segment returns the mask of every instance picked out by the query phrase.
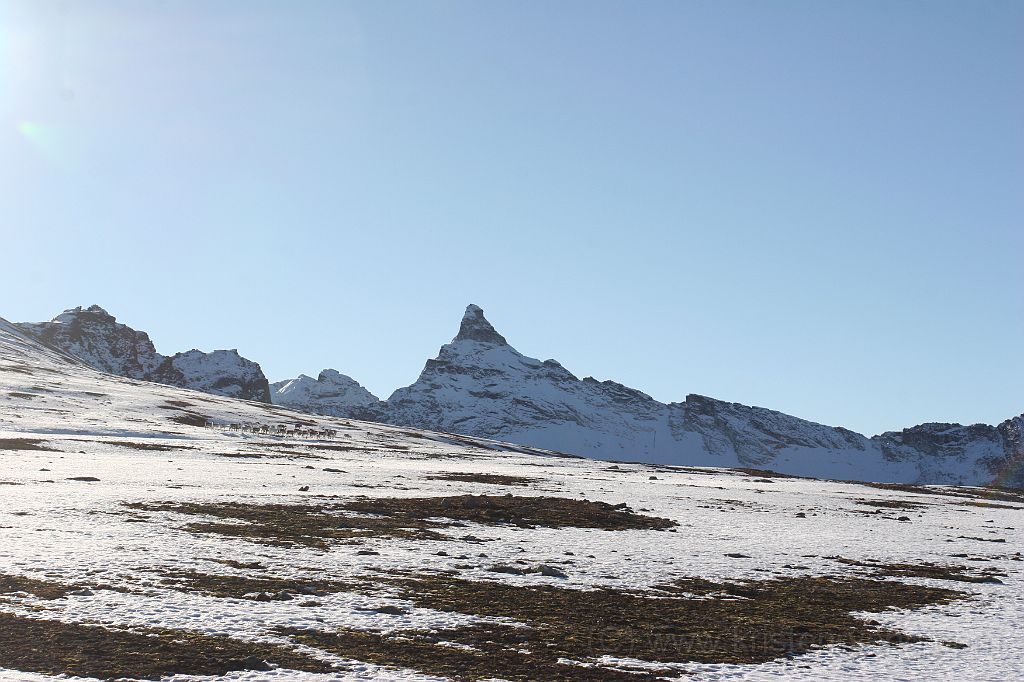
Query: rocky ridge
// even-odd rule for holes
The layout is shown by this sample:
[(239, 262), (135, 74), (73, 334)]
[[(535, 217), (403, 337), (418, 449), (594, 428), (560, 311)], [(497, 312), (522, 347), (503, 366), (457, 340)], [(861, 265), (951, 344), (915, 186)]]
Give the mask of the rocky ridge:
[(269, 383), (258, 364), (239, 355), (237, 350), (217, 350), (207, 354), (195, 349), (168, 357), (158, 353), (148, 334), (118, 322), (115, 317), (99, 306), (94, 305), (87, 308), (77, 307), (65, 311), (48, 322), (15, 324), (19, 330), (53, 348), (73, 356), (91, 367), (111, 374), (201, 391), (214, 394), (262, 402), (271, 402)]
[(353, 379), (332, 369), (324, 369), (315, 379), (306, 375), (301, 375), (294, 379), (276, 382), (270, 385), (273, 403), (301, 411), (334, 416), (353, 416), (356, 410), (375, 407), (380, 400)]
[(20, 323), (16, 327), (53, 349), (74, 356), (90, 366), (112, 374), (228, 396), (273, 403), (300, 411), (473, 436), (604, 459), (666, 464), (757, 468), (820, 478), (892, 482), (1024, 486), (1024, 414), (995, 426), (927, 423), (870, 437), (840, 427), (826, 426), (774, 411), (694, 394), (677, 403), (662, 403), (642, 392), (615, 382), (578, 377), (553, 359), (541, 360), (520, 354), (490, 323), (479, 306), (468, 306), (456, 336), (428, 361), (417, 380), (381, 401), (352, 378), (328, 368), (315, 378), (304, 375), (269, 385), (259, 366), (232, 351), (201, 352), (194, 350), (168, 357), (159, 354), (147, 334), (124, 325), (98, 306), (68, 310), (47, 323)]
[(392, 424), (481, 437), (605, 459), (670, 464), (762, 468), (792, 474), (836, 479), (963, 484), (984, 484), (997, 481), (1007, 485), (1024, 485), (1023, 415), (997, 425), (926, 424), (870, 438), (842, 427), (825, 426), (775, 411), (691, 394), (683, 402), (666, 404), (620, 383), (577, 377), (555, 360), (541, 360), (522, 355), (487, 321), (480, 306), (468, 306), (457, 335), (426, 363), (417, 381), (378, 403), (361, 394), (359, 401), (347, 404), (345, 398), (334, 396), (322, 402), (312, 395), (286, 405), (309, 412), (370, 419)]

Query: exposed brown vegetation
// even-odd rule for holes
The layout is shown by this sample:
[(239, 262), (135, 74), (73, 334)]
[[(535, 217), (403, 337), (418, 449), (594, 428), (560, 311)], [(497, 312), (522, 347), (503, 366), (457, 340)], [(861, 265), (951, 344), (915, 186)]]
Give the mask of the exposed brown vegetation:
[(992, 569), (973, 570), (969, 567), (958, 565), (944, 565), (931, 562), (923, 562), (918, 564), (890, 563), (869, 560), (865, 561), (851, 559), (838, 556), (832, 558), (838, 562), (848, 565), (872, 569), (872, 575), (879, 576), (928, 578), (973, 583), (999, 583), (998, 577), (1005, 577), (1005, 573)]
[(403, 519), (381, 516), (375, 518), (342, 514), (340, 505), (293, 505), (279, 504), (166, 502), (151, 504), (129, 504), (128, 507), (145, 511), (168, 511), (191, 515), (210, 516), (223, 521), (197, 522), (187, 524), (183, 529), (196, 533), (214, 533), (227, 536), (243, 538), (257, 543), (273, 545), (295, 545), (327, 550), (333, 543), (356, 541), (363, 538), (388, 537), (411, 539), (439, 539), (443, 537), (433, 529), (443, 527), (441, 523), (422, 521), (412, 523)]
[(0, 450), (24, 450), (47, 451), (56, 451), (56, 450), (43, 444), (43, 440), (39, 439), (23, 438), (0, 438)]
[(555, 527), (598, 528), (608, 530), (661, 530), (679, 525), (672, 520), (635, 513), (624, 503), (615, 505), (587, 500), (552, 497), (527, 497), (508, 494), (503, 496), (471, 495), (419, 498), (383, 498), (358, 500), (343, 505), (347, 510), (372, 514), (381, 514), (411, 519), (424, 519), (438, 517), (488, 524), (509, 524), (524, 527)]
[(994, 503), (975, 501), (968, 501), (961, 503), (967, 506), (972, 506), (982, 508), (991, 508), (1015, 510), (1024, 510), (1024, 507), (1013, 506), (1011, 505)]
[(429, 480), (437, 480), (456, 481), (497, 485), (506, 486), (523, 486), (540, 481), (540, 479), (518, 476), (481, 473), (461, 472), (453, 472), (434, 475), (425, 477)]
[(186, 592), (196, 592), (216, 597), (250, 599), (261, 601), (286, 601), (297, 597), (350, 591), (356, 588), (358, 584), (351, 582), (306, 578), (256, 577), (203, 573), (192, 571), (172, 571), (160, 573), (162, 583), (165, 587)]
[(105, 440), (103, 441), (96, 441), (102, 444), (138, 450), (153, 451), (191, 450), (196, 448), (185, 445), (175, 445), (151, 442), (144, 442), (122, 441)]
[(211, 516), (225, 521), (189, 523), (184, 529), (193, 532), (210, 532), (274, 545), (300, 545), (325, 549), (334, 541), (349, 541), (373, 537), (387, 537), (432, 540), (446, 538), (437, 531), (451, 525), (440, 518), (489, 524), (511, 524), (523, 527), (533, 526), (599, 528), (608, 530), (663, 529), (678, 525), (672, 520), (634, 513), (623, 504), (615, 505), (599, 502), (552, 497), (484, 496), (462, 495), (453, 497), (360, 499), (338, 504), (291, 505), (279, 504), (169, 502), (157, 503), (130, 503), (126, 507), (144, 511), (168, 511), (192, 515)]
[(183, 412), (179, 414), (170, 416), (167, 419), (172, 422), (184, 425), (199, 427), (204, 427), (208, 421), (208, 418), (200, 414), (192, 412)]
[(0, 574), (0, 595), (20, 593), (27, 593), (43, 599), (59, 599), (74, 591), (82, 588), (84, 586), (53, 581), (45, 581), (23, 576), (7, 574)]
[(800, 479), (808, 479), (808, 477), (781, 473), (775, 471), (763, 469), (744, 467), (730, 469), (733, 471), (741, 472), (753, 477), (768, 479), (777, 478)]
[[(487, 623), (439, 632), (405, 631), (381, 636), (353, 630), (285, 630), (295, 641), (381, 665), (405, 667), (466, 681), (495, 677), (511, 680), (586, 680), (620, 682), (654, 680), (668, 670), (626, 669), (595, 664), (599, 657), (633, 658), (652, 662), (755, 663), (804, 652), (817, 645), (915, 642), (921, 639), (851, 616), (854, 611), (878, 611), (893, 607), (908, 608), (949, 601), (960, 593), (885, 581), (804, 577), (742, 583), (716, 583), (704, 580), (682, 581), (662, 588), (656, 595), (609, 589), (582, 591), (543, 586), (520, 587), (494, 582), (466, 581), (444, 574), (397, 578), (393, 581), (416, 606), (475, 615), (510, 618), (527, 627)], [(560, 662), (567, 660), (582, 663), (589, 668)], [(438, 646), (441, 641), (463, 646)]]
[(888, 500), (866, 499), (855, 500), (856, 504), (881, 508), (898, 509), (917, 509), (927, 506), (923, 503), (905, 500)]
[(156, 629), (118, 630), (97, 626), (21, 617), (0, 612), (0, 668), (56, 675), (70, 675), (112, 680), (125, 678), (154, 680), (176, 674), (203, 675), (223, 675), (232, 670), (267, 670), (271, 665), (312, 672), (330, 672), (332, 668), (324, 663), (287, 647), (174, 630)]
[(887, 483), (877, 483), (853, 481), (848, 482), (886, 490), (928, 495), (936, 495), (975, 499), (984, 499), (1008, 502), (1024, 503), (1024, 491), (992, 486), (979, 488), (947, 486), (940, 487), (909, 484)]

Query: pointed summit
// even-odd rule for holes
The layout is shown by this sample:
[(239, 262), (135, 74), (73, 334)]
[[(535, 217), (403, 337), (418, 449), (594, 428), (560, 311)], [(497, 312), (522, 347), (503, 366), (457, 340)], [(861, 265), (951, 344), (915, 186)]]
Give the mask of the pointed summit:
[(478, 305), (470, 304), (466, 309), (458, 334), (452, 341), (470, 340), (497, 345), (507, 345), (505, 338), (498, 333), (486, 319), (482, 310)]

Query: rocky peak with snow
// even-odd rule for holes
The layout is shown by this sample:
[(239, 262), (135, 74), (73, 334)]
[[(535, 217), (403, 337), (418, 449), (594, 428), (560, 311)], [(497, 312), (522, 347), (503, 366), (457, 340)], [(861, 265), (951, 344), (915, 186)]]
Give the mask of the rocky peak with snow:
[(270, 403), (269, 383), (258, 364), (241, 356), (237, 350), (217, 350), (207, 353), (194, 349), (165, 359), (151, 380), (167, 384), (220, 395)]
[(485, 318), (482, 308), (473, 304), (467, 305), (458, 333), (453, 340), (453, 344), (462, 341), (474, 341), (482, 343), (505, 346), (507, 342)]
[(92, 367), (109, 373), (136, 379), (146, 379), (163, 362), (163, 358), (156, 350), (148, 335), (117, 322), (115, 317), (96, 304), (87, 308), (78, 307), (66, 310), (49, 322), (35, 323), (21, 323), (16, 326), (47, 344), (77, 357)]
[(895, 461), (918, 456), (925, 471), (923, 478), (932, 479), (936, 475), (929, 470), (936, 462), (959, 461), (966, 467), (974, 467), (973, 479), (991, 478), (1005, 485), (1024, 487), (1024, 414), (1007, 420), (996, 426), (984, 424), (963, 425), (956, 423), (927, 423), (904, 429), (898, 432), (886, 432), (873, 438), (887, 458)]
[(1023, 486), (1024, 415), (994, 427), (927, 424), (870, 438), (841, 427), (826, 426), (775, 411), (691, 394), (681, 403), (661, 403), (645, 393), (616, 382), (577, 377), (555, 360), (541, 360), (522, 355), (492, 326), (479, 306), (469, 305), (455, 337), (427, 362), (415, 383), (395, 391), (386, 402), (381, 402), (347, 376), (323, 372), (316, 381), (306, 376), (273, 385), (275, 403), (308, 412), (381, 421), (397, 425), (476, 436), (598, 458), (668, 464), (762, 468), (792, 474), (838, 479), (973, 484), (999, 480)]
[(764, 468), (792, 474), (842, 479), (881, 480), (978, 484), (998, 479), (1021, 483), (1021, 465), (1024, 461), (1024, 416), (993, 426), (926, 425), (871, 438), (843, 428), (823, 425), (767, 409), (690, 394), (682, 403), (663, 404), (644, 393), (615, 382), (586, 377), (581, 380), (554, 360), (542, 361), (522, 355), (487, 321), (481, 308), (472, 304), (467, 309), (456, 337), (426, 364), (416, 383), (395, 391), (387, 401), (373, 408), (373, 418), (394, 424), (478, 436), (599, 458), (672, 464)]
[(353, 416), (363, 410), (377, 405), (380, 400), (353, 379), (332, 369), (325, 369), (314, 379), (304, 374), (294, 379), (276, 382), (271, 385), (272, 403), (311, 413), (339, 416)]
[(209, 353), (193, 350), (168, 357), (158, 353), (148, 334), (118, 322), (116, 318), (97, 304), (86, 308), (78, 307), (64, 311), (49, 322), (16, 324), (19, 329), (49, 346), (76, 357), (89, 366), (111, 374), (198, 390), (215, 394), (270, 403), (269, 384), (258, 364), (242, 357), (235, 351), (220, 350)]

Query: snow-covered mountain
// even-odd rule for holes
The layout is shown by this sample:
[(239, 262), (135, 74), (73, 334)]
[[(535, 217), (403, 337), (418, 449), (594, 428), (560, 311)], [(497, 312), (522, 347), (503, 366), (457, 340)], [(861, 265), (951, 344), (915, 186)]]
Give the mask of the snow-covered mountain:
[(1000, 483), (1024, 487), (1024, 414), (997, 425), (926, 424), (869, 438), (844, 428), (821, 425), (774, 411), (690, 394), (680, 403), (661, 403), (642, 392), (611, 381), (577, 377), (555, 360), (540, 360), (521, 355), (485, 318), (481, 307), (469, 305), (457, 334), (424, 368), (418, 379), (383, 402), (349, 377), (334, 370), (323, 370), (316, 379), (306, 376), (269, 385), (258, 364), (239, 356), (237, 351), (187, 352), (168, 357), (158, 353), (148, 335), (126, 326), (98, 306), (68, 310), (47, 323), (22, 323), (17, 328), (53, 348), (73, 356), (94, 368), (117, 375), (227, 396), (272, 403), (303, 412), (360, 419), (486, 438), (603, 459), (686, 465), (763, 468), (791, 474), (835, 479), (966, 484)]
[(912, 482), (980, 484), (996, 481), (1023, 486), (1024, 414), (995, 427), (985, 425), (927, 424), (870, 438), (844, 428), (821, 425), (767, 409), (722, 401), (699, 395), (688, 395), (684, 402), (664, 404), (641, 392), (611, 381), (577, 377), (555, 360), (540, 360), (519, 354), (491, 325), (477, 305), (468, 306), (457, 336), (429, 361), (414, 384), (397, 390), (385, 403), (366, 401), (349, 406), (305, 392), (301, 400), (281, 403), (309, 412), (370, 418), (392, 424), (471, 435), (605, 459), (688, 465), (764, 468), (786, 473), (837, 479)]
[(351, 416), (362, 409), (376, 406), (380, 400), (353, 379), (332, 369), (325, 369), (314, 379), (306, 375), (301, 375), (295, 379), (276, 382), (270, 385), (272, 402), (296, 410), (313, 413), (338, 416)]
[(78, 307), (67, 310), (49, 322), (16, 324), (21, 331), (51, 347), (78, 358), (91, 367), (111, 374), (202, 391), (213, 394), (270, 403), (269, 383), (258, 364), (239, 355), (236, 350), (217, 350), (210, 353), (193, 350), (167, 357), (158, 353), (148, 335), (121, 323), (101, 307), (94, 305), (87, 308)]

